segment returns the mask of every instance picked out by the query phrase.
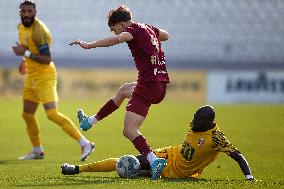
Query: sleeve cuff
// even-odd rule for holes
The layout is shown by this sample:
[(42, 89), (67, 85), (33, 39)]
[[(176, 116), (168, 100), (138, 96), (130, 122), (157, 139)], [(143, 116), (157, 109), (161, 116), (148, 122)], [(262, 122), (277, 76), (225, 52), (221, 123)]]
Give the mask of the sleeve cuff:
[(251, 175), (245, 175), (245, 176), (247, 180), (255, 178)]
[(24, 57), (29, 58), (31, 54), (31, 51), (27, 50), (24, 52)]

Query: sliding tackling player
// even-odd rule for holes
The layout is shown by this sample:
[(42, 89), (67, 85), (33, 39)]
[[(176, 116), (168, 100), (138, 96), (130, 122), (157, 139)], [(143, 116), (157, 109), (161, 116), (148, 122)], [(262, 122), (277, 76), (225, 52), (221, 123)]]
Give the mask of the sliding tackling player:
[[(239, 164), (239, 166), (246, 179), (251, 181), (255, 181), (248, 164), (245, 158), (237, 148), (229, 142), (214, 121), (215, 116), (215, 112), (212, 106), (205, 105), (201, 107), (195, 112), (194, 117), (191, 123), (188, 131), (182, 144), (178, 145), (161, 148), (154, 151), (158, 157), (167, 159), (167, 164), (162, 171), (160, 175), (163, 178), (196, 178), (201, 175), (204, 169), (216, 159), (218, 154), (222, 152), (226, 154)], [(118, 158), (112, 158), (84, 165), (70, 165), (66, 163), (61, 166), (62, 174), (67, 175), (72, 175), (84, 172), (104, 172), (115, 171)], [(141, 168), (141, 172), (140, 176), (150, 176), (149, 172), (150, 168), (149, 164), (144, 156), (138, 155), (137, 157), (140, 162)]]

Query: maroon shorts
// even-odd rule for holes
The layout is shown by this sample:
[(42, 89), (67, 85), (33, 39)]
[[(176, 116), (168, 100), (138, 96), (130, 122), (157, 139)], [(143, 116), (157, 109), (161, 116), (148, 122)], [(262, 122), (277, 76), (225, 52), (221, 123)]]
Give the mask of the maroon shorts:
[(126, 107), (126, 110), (129, 111), (133, 112), (144, 117), (146, 117), (148, 112), (149, 107), (153, 104), (157, 104), (161, 102), (164, 98), (166, 93), (167, 83), (168, 82), (147, 82), (145, 83), (138, 83), (135, 88), (130, 98)]

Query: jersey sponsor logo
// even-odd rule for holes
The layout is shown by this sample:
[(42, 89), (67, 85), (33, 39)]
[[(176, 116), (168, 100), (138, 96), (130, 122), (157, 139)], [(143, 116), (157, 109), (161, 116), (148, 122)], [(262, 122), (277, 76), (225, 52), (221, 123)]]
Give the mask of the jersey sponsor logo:
[(152, 44), (156, 49), (158, 53), (160, 51), (159, 44), (156, 38), (155, 38), (151, 36), (151, 42)]
[(185, 141), (182, 145), (181, 151), (180, 152), (183, 157), (187, 160), (189, 161), (193, 159), (192, 158), (195, 152), (195, 149), (194, 148), (190, 146), (190, 144)]
[(203, 147), (203, 146), (205, 143), (205, 138), (199, 138), (198, 141), (198, 146), (199, 148)]
[(165, 63), (166, 65), (165, 60), (163, 56), (160, 60), (159, 57), (155, 55), (151, 55), (151, 61), (152, 65), (158, 64), (159, 65), (165, 65)]

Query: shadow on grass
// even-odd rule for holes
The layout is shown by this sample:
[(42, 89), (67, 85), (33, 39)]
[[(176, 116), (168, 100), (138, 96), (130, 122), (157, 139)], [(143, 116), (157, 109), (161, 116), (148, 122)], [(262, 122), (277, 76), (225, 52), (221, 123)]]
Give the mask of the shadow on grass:
[[(56, 178), (52, 177), (51, 179), (39, 180), (33, 182), (22, 184), (14, 184), (9, 186), (22, 187), (30, 187), (28, 188), (37, 187), (54, 187), (67, 186), (71, 187), (72, 186), (95, 185), (109, 185), (107, 186), (116, 185), (124, 186), (126, 188), (132, 185), (139, 188), (139, 185), (151, 184), (156, 182), (160, 184), (179, 184), (177, 183), (186, 184), (200, 184), (204, 186), (208, 186), (213, 184), (215, 186), (219, 186), (217, 185), (223, 186), (225, 183), (225, 186), (250, 186), (261, 183), (255, 183), (242, 180), (238, 180), (220, 179), (216, 180), (206, 179), (160, 179), (154, 181), (144, 177), (140, 178), (132, 179), (125, 179), (118, 177), (95, 177), (87, 176), (89, 177), (73, 176), (60, 176)], [(279, 181), (274, 183), (269, 183), (275, 186), (279, 186)]]
[(21, 161), (16, 159), (12, 159), (10, 160), (0, 160), (0, 164), (3, 165), (4, 165), (19, 164), (20, 162), (23, 163), (21, 162), (26, 163), (35, 163), (32, 161)]
[[(227, 178), (221, 179), (209, 179), (199, 178), (197, 179), (161, 179), (161, 182), (166, 183), (190, 183), (207, 184), (212, 184), (216, 185), (221, 184), (232, 184), (239, 185), (256, 184), (262, 182), (262, 180), (250, 181), (248, 181), (244, 179), (225, 179)], [(273, 181), (270, 182), (273, 184), (279, 184), (279, 182), (277, 181), (273, 182)]]
[(191, 178), (185, 179), (169, 179), (165, 178), (160, 180), (162, 181), (160, 182), (169, 183), (181, 183), (196, 182), (200, 182), (204, 181), (202, 182), (206, 182), (209, 180), (205, 179), (201, 178), (202, 179), (194, 178), (189, 179)]
[(160, 184), (165, 183), (163, 184), (172, 183), (189, 183), (204, 181), (208, 181), (204, 179), (168, 179), (150, 180), (150, 178), (143, 177), (131, 179), (126, 179), (118, 177), (110, 177), (82, 176), (61, 176), (56, 178), (54, 177), (50, 178), (50, 180), (43, 180), (41, 181), (39, 180), (33, 183), (19, 184), (15, 184), (12, 186), (23, 187), (30, 187), (61, 186), (66, 186), (95, 185), (116, 185), (131, 184), (135, 185), (139, 184), (152, 183), (159, 182)]
[(57, 163), (56, 161), (36, 160), (24, 160), (26, 161), (15, 159), (11, 159), (9, 160), (0, 160), (0, 165), (4, 165), (19, 164), (27, 164), (42, 163), (40, 164), (45, 163)]
[(76, 186), (85, 185), (100, 185), (105, 184), (109, 185), (118, 184), (122, 184), (127, 182), (127, 183), (132, 180), (137, 180), (135, 179), (122, 179), (118, 177), (86, 177), (68, 176), (61, 176), (63, 177), (52, 178), (52, 180), (50, 181), (43, 180), (42, 183), (35, 183), (19, 184), (15, 184), (11, 186), (22, 187), (32, 187), (59, 186), (73, 186), (78, 185)]
[[(204, 186), (211, 185), (220, 186), (225, 184), (227, 186), (233, 185), (234, 186), (238, 185), (239, 186), (244, 186), (253, 185), (257, 183), (252, 183), (244, 180), (232, 179), (202, 179), (204, 178), (196, 179), (164, 179), (152, 180), (148, 178), (143, 177), (131, 179), (126, 179), (118, 177), (111, 177), (89, 176), (80, 176), (76, 175), (72, 176), (58, 176), (54, 177), (54, 176), (48, 176), (44, 178), (40, 178), (35, 180), (31, 179), (32, 180), (21, 181), (25, 183), (14, 184), (9, 186), (22, 187), (30, 187), (28, 188), (37, 187), (47, 187), (66, 186), (70, 186), (68, 187), (75, 186), (92, 185), (104, 185), (108, 186), (117, 185), (124, 186), (126, 188), (132, 185), (139, 187), (139, 185), (152, 184), (158, 183), (166, 186), (169, 184), (200, 184)], [(279, 185), (278, 181), (277, 183), (270, 183), (275, 185)]]

